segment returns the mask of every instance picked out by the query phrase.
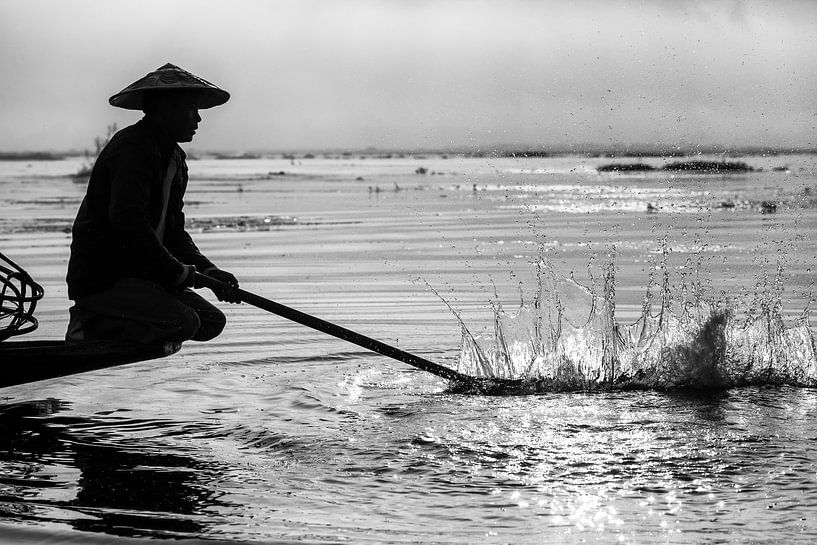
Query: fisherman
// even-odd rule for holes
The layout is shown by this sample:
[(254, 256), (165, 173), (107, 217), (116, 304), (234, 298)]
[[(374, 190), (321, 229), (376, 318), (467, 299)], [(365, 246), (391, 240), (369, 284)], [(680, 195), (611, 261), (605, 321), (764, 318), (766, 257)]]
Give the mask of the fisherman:
[(188, 181), (185, 154), (177, 143), (191, 142), (200, 122), (199, 110), (221, 105), (229, 100), (229, 93), (169, 62), (110, 97), (109, 103), (116, 107), (145, 112), (140, 121), (116, 133), (101, 151), (94, 165), (85, 195), (72, 228), (71, 253), (67, 273), (68, 295), (73, 302), (66, 339), (70, 341), (103, 339), (145, 342), (198, 340), (207, 341), (220, 334), (227, 322), (224, 314), (189, 288), (197, 288), (196, 271), (222, 281), (228, 287), (214, 292), (219, 300), (237, 303), (237, 279), (230, 273), (218, 268), (200, 252), (185, 228), (183, 199)]

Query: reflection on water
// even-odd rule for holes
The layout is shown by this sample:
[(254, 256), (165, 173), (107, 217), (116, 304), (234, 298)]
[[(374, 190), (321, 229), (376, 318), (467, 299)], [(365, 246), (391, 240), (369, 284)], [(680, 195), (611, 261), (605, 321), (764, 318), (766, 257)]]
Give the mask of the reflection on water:
[[(182, 422), (75, 416), (67, 404), (53, 399), (4, 405), (0, 410), (2, 519), (64, 524), (76, 531), (125, 536), (279, 540), (357, 541), (362, 536), (373, 542), (437, 542), (443, 528), (448, 542), (555, 543), (600, 539), (627, 543), (725, 541), (737, 530), (743, 539), (765, 539), (767, 531), (789, 542), (817, 537), (812, 511), (817, 508), (813, 422), (817, 414), (817, 395), (811, 390), (775, 387), (704, 393), (627, 392), (500, 397), (467, 396), (445, 393), (418, 395), (409, 388), (392, 389), (388, 397), (372, 387), (353, 398), (342, 395), (328, 408), (325, 398), (299, 395), (297, 386), (288, 395), (303, 399), (304, 425), (315, 436), (293, 443), (252, 414), (236, 421), (236, 414), (213, 413), (205, 426)], [(146, 428), (162, 427), (165, 443), (140, 439)], [(225, 440), (236, 442), (237, 452), (218, 447)], [(333, 422), (322, 433), (312, 427), (323, 420)]]
[[(0, 406), (0, 488), (3, 500), (0, 504), (0, 515), (20, 520), (63, 522), (78, 530), (128, 536), (171, 537), (175, 535), (201, 535), (214, 523), (211, 510), (219, 504), (219, 493), (208, 484), (218, 472), (217, 467), (188, 456), (132, 441), (109, 441), (99, 429), (110, 424), (91, 417), (63, 417), (59, 413), (70, 408), (68, 404), (55, 398)], [(145, 422), (121, 422), (119, 426), (151, 425)]]

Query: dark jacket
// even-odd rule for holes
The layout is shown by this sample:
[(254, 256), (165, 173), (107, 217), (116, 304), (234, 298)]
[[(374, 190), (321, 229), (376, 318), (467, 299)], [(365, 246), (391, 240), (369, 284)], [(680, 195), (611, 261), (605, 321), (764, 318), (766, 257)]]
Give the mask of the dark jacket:
[[(197, 248), (184, 226), (183, 199), (188, 180), (187, 167), (184, 153), (176, 143), (168, 139), (145, 118), (115, 134), (99, 155), (92, 170), (86, 194), (73, 225), (71, 251), (67, 276), (69, 298), (75, 300), (106, 289), (122, 278), (131, 277), (147, 279), (169, 288), (184, 274), (183, 264), (194, 265), (200, 271), (214, 266)], [(162, 211), (162, 189), (169, 161), (177, 153), (179, 167), (171, 185), (163, 240), (159, 241), (155, 233)]]

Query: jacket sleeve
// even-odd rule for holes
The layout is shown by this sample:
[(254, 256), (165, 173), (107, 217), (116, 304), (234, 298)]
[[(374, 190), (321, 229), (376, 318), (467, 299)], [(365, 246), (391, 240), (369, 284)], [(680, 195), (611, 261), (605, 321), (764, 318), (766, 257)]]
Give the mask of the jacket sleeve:
[(185, 227), (185, 220), (183, 196), (186, 190), (188, 179), (186, 164), (182, 156), (180, 163), (178, 184), (176, 190), (172, 191), (168, 208), (168, 219), (164, 242), (169, 251), (180, 261), (186, 264), (194, 265), (199, 272), (216, 266), (209, 259), (202, 254)]
[(165, 242), (168, 248), (175, 257), (180, 261), (186, 264), (195, 265), (198, 271), (202, 271), (215, 266), (209, 259), (202, 254), (184, 227), (185, 218), (181, 208), (175, 212), (172, 224), (172, 228), (165, 236)]
[(132, 143), (126, 143), (112, 150), (112, 156), (109, 162), (111, 184), (108, 217), (120, 265), (126, 269), (124, 273), (131, 276), (147, 279), (170, 288), (184, 272), (184, 265), (170, 253), (158, 240), (151, 222), (151, 189), (152, 181), (160, 178), (158, 156), (153, 156), (149, 150)]

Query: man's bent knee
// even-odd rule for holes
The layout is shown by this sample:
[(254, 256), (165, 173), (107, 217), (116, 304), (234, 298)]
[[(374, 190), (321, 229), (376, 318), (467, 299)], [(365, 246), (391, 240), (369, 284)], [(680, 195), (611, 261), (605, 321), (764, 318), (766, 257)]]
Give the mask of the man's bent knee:
[(212, 311), (199, 311), (198, 316), (200, 323), (198, 330), (191, 340), (199, 341), (208, 341), (218, 336), (224, 329), (226, 325), (226, 316), (218, 310)]
[(182, 313), (180, 313), (176, 326), (176, 331), (169, 340), (178, 341), (180, 342), (194, 339), (201, 328), (201, 321), (196, 312), (188, 308)]

